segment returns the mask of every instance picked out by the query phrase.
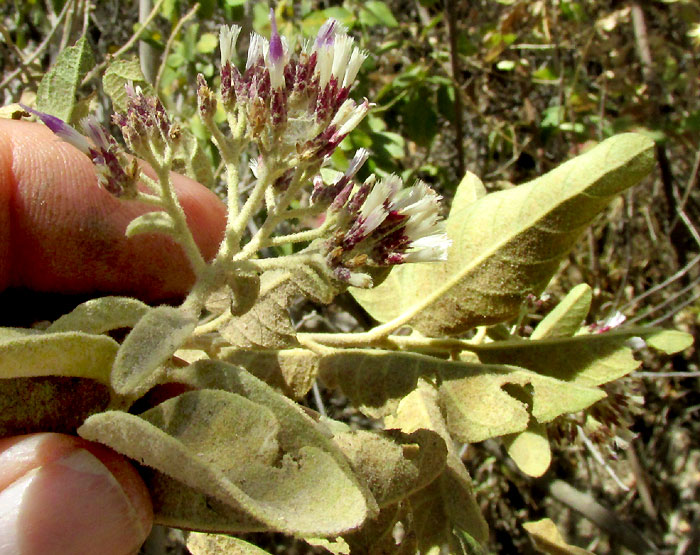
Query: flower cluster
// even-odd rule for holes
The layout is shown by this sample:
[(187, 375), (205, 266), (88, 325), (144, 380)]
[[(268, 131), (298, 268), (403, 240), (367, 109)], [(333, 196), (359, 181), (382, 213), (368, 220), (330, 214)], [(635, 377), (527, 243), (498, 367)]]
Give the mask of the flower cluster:
[(125, 87), (128, 99), (126, 113), (115, 113), (112, 117), (112, 122), (119, 126), (126, 142), (133, 152), (146, 158), (150, 158), (153, 151), (162, 153), (168, 145), (180, 137), (180, 130), (178, 125), (172, 123), (162, 103), (157, 97), (145, 95), (140, 87), (135, 87), (129, 82)]
[(112, 195), (125, 198), (133, 198), (137, 193), (137, 184), (140, 174), (136, 160), (129, 157), (124, 150), (110, 134), (99, 124), (94, 116), (88, 116), (81, 121), (81, 126), (85, 134), (83, 135), (59, 118), (22, 105), (23, 109), (37, 116), (52, 132), (65, 141), (71, 144), (90, 158), (95, 166), (99, 185)]
[(221, 76), (221, 95), (224, 107), (231, 112), (236, 107), (244, 109), (247, 118), (249, 138), (257, 144), (261, 154), (274, 150), (280, 160), (288, 160), (298, 156), (300, 161), (320, 161), (331, 153), (348, 133), (360, 122), (369, 109), (368, 100), (358, 104), (347, 96), (367, 54), (358, 49), (339, 23), (331, 19), (322, 26), (315, 40), (305, 44), (299, 56), (292, 56), (286, 39), (278, 34), (274, 14), (271, 9), (271, 36), (269, 40), (255, 33), (251, 34), (246, 66), (242, 74), (233, 64), (231, 59), (240, 30), (238, 26), (224, 27), (219, 35), (222, 61)]
[(329, 217), (333, 218), (331, 236), (325, 243), (326, 261), (336, 278), (351, 285), (359, 287), (372, 287), (372, 279), (362, 268), (401, 264), (407, 262), (426, 262), (446, 259), (448, 249), (451, 243), (444, 232), (444, 222), (439, 219), (439, 196), (425, 184), (419, 181), (411, 187), (403, 188), (403, 182), (397, 175), (391, 175), (377, 182), (373, 175), (358, 187), (346, 180), (347, 174), (338, 181), (346, 184), (331, 203)]

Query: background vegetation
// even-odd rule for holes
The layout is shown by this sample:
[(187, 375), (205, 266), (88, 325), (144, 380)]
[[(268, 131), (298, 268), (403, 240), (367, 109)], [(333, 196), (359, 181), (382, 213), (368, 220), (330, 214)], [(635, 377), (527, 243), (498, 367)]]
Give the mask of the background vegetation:
[[(629, 129), (648, 133), (656, 142), (657, 166), (653, 176), (622, 198), (594, 225), (549, 289), (551, 300), (534, 300), (524, 330), (578, 282), (594, 287), (594, 315), (601, 320), (620, 310), (634, 323), (673, 324), (696, 335), (700, 305), (700, 192), (700, 100), (698, 93), (700, 58), (700, 6), (696, 1), (434, 0), (342, 1), (280, 1), (275, 6), (281, 32), (294, 42), (312, 36), (327, 17), (339, 19), (368, 53), (354, 97), (366, 96), (377, 106), (342, 147), (347, 154), (362, 146), (374, 152), (365, 171), (398, 172), (409, 182), (420, 176), (449, 200), (466, 169), (480, 175), (490, 190), (510, 187), (538, 176), (604, 138)], [(629, 443), (612, 433), (581, 437), (574, 426), (565, 429), (551, 469), (542, 479), (527, 479), (512, 466), (499, 444), (490, 441), (463, 449), (463, 459), (478, 488), (479, 500), (491, 527), (491, 550), (504, 553), (533, 551), (521, 523), (547, 516), (554, 519), (571, 543), (602, 553), (656, 548), (672, 554), (700, 552), (700, 374), (695, 351), (668, 360), (650, 359), (644, 371), (633, 374), (611, 389), (610, 419), (635, 436)], [(213, 83), (218, 75), (218, 25), (236, 23), (268, 35), (267, 4), (232, 0), (205, 0), (198, 5), (182, 0), (163, 0), (153, 3), (74, 0), (5, 0), (0, 9), (0, 93), (4, 105), (31, 94), (59, 51), (85, 33), (100, 60), (139, 55), (144, 72), (174, 115), (191, 125), (213, 170), (200, 178), (217, 189), (220, 167), (196, 114), (194, 74), (201, 72)], [(296, 307), (308, 328), (349, 330), (368, 326), (367, 316), (347, 296), (331, 307)], [(358, 415), (345, 408), (344, 399), (321, 392), (308, 403), (315, 409), (321, 402), (330, 415), (362, 424)], [(92, 72), (81, 91), (106, 122), (111, 109), (100, 90), (100, 73)], [(348, 163), (342, 152), (333, 159), (339, 170)], [(278, 552), (291, 553), (296, 548), (280, 540)]]

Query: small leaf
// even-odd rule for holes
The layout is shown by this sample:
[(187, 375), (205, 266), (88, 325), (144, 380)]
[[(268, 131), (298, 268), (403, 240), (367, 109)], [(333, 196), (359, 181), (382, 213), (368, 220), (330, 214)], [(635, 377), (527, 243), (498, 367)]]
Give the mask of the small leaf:
[(557, 529), (553, 521), (549, 517), (539, 521), (527, 522), (523, 526), (530, 536), (536, 547), (541, 552), (550, 555), (593, 555), (591, 552), (581, 548), (567, 544)]
[(132, 220), (126, 228), (125, 235), (130, 238), (138, 234), (147, 233), (161, 233), (171, 235), (175, 233), (175, 225), (172, 217), (163, 211), (152, 211), (141, 215)]
[(149, 309), (148, 305), (130, 297), (113, 297), (109, 296), (90, 300), (78, 306), (72, 311), (56, 320), (47, 328), (47, 332), (79, 331), (92, 334), (101, 334), (119, 328), (131, 328)]
[(213, 163), (202, 147), (199, 141), (189, 129), (183, 127), (181, 130), (181, 136), (175, 146), (173, 166), (173, 170), (183, 174), (211, 189), (214, 185), (214, 178)]
[(122, 112), (126, 111), (128, 102), (128, 97), (126, 93), (125, 85), (130, 82), (135, 86), (140, 86), (145, 94), (153, 95), (153, 90), (141, 71), (140, 63), (136, 58), (128, 60), (116, 60), (110, 63), (106, 70), (102, 80), (104, 92), (110, 97), (115, 112)]
[(514, 461), (520, 470), (526, 474), (533, 477), (539, 477), (543, 475), (549, 467), (551, 460), (551, 451), (545, 425), (534, 422), (530, 424), (526, 430), (517, 434), (506, 435), (503, 439), (509, 455)]
[(578, 331), (588, 315), (592, 300), (592, 289), (586, 284), (579, 284), (570, 291), (553, 310), (542, 319), (530, 336), (531, 341), (545, 338), (562, 337), (571, 337)]
[(310, 545), (316, 547), (320, 547), (334, 555), (350, 555), (351, 553), (350, 547), (343, 538), (337, 538), (333, 540), (326, 538), (303, 538)]
[(653, 348), (667, 354), (673, 354), (684, 350), (692, 345), (694, 340), (692, 335), (687, 333), (675, 330), (659, 330), (644, 337), (647, 344)]
[[(457, 211), (462, 210), (486, 195), (486, 190), (481, 180), (476, 175), (471, 172), (467, 171), (457, 187), (456, 192), (451, 205), (451, 210)], [(454, 225), (456, 220), (450, 222)]]
[(34, 334), (6, 339), (0, 343), (0, 378), (19, 378), (45, 376), (61, 376), (93, 379), (106, 385), (110, 384), (110, 370), (119, 346), (114, 340), (106, 336), (89, 334), (80, 332)]
[(114, 364), (111, 377), (111, 383), (114, 390), (121, 395), (138, 396), (144, 393), (157, 382), (157, 370), (168, 360), (182, 343), (189, 338), (196, 324), (195, 320), (176, 308), (165, 306), (150, 309), (137, 323), (119, 348)]
[(653, 142), (640, 134), (624, 134), (612, 138), (528, 184), (490, 194), (463, 208), (451, 211), (447, 223), (448, 234), (453, 242), (445, 262), (400, 265), (394, 268), (384, 283), (370, 290), (351, 292), (376, 320), (385, 322), (401, 316), (409, 319), (408, 323), (423, 334), (431, 336), (460, 333), (476, 326), (503, 322), (517, 315), (527, 294), (540, 294), (557, 269), (560, 261), (574, 245), (582, 231), (616, 194), (639, 182), (653, 168)]
[(391, 10), (385, 2), (373, 0), (362, 3), (359, 17), (360, 21), (363, 25), (367, 25), (371, 26), (376, 25), (380, 25), (391, 28), (398, 26), (398, 22), (393, 15)]
[(225, 535), (190, 532), (187, 537), (186, 547), (192, 555), (270, 555), (268, 552), (256, 546), (238, 538)]
[(243, 367), (255, 376), (285, 395), (295, 399), (302, 399), (311, 388), (318, 372), (318, 355), (306, 349), (264, 350), (243, 350), (226, 346), (218, 354), (217, 358), (226, 362)]
[(78, 123), (74, 115), (76, 103), (76, 93), (88, 71), (94, 66), (94, 58), (86, 37), (81, 37), (74, 46), (65, 48), (59, 55), (53, 67), (45, 74), (40, 83), (37, 91), (36, 104), (37, 110), (53, 115), (70, 124)]
[(406, 497), (431, 483), (443, 470), (447, 452), (444, 440), (437, 433), (424, 429), (420, 429), (410, 434), (404, 434), (396, 430), (383, 432), (375, 432), (359, 430), (335, 435), (334, 441), (349, 459), (355, 471), (368, 485), (380, 508), (399, 502)]

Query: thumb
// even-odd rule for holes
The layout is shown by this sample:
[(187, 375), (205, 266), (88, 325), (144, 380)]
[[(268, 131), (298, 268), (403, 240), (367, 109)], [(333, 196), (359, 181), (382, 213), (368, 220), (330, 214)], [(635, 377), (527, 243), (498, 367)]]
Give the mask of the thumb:
[(145, 485), (133, 467), (122, 457), (103, 447), (75, 437), (47, 433), (0, 439), (0, 552), (4, 554), (31, 555), (45, 555), (74, 553), (84, 555), (124, 555), (136, 553), (150, 532), (153, 518), (152, 507)]

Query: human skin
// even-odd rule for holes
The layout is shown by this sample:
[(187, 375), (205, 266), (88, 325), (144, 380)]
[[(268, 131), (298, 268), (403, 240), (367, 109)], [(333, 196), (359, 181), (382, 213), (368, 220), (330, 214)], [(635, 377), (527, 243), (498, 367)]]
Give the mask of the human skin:
[[(99, 188), (91, 161), (78, 150), (57, 138), (42, 124), (0, 119), (0, 289), (17, 288), (38, 292), (83, 295), (115, 294), (135, 296), (151, 303), (184, 297), (195, 278), (182, 249), (167, 236), (148, 234), (127, 239), (123, 234), (131, 219), (153, 208), (115, 198)], [(121, 555), (136, 553), (151, 529), (154, 514), (145, 484), (127, 460), (104, 447), (75, 437), (48, 433), (0, 439), (0, 553), (24, 555), (42, 554)], [(202, 185), (176, 174), (172, 179), (196, 242), (206, 260), (214, 257), (225, 228), (225, 205)]]

